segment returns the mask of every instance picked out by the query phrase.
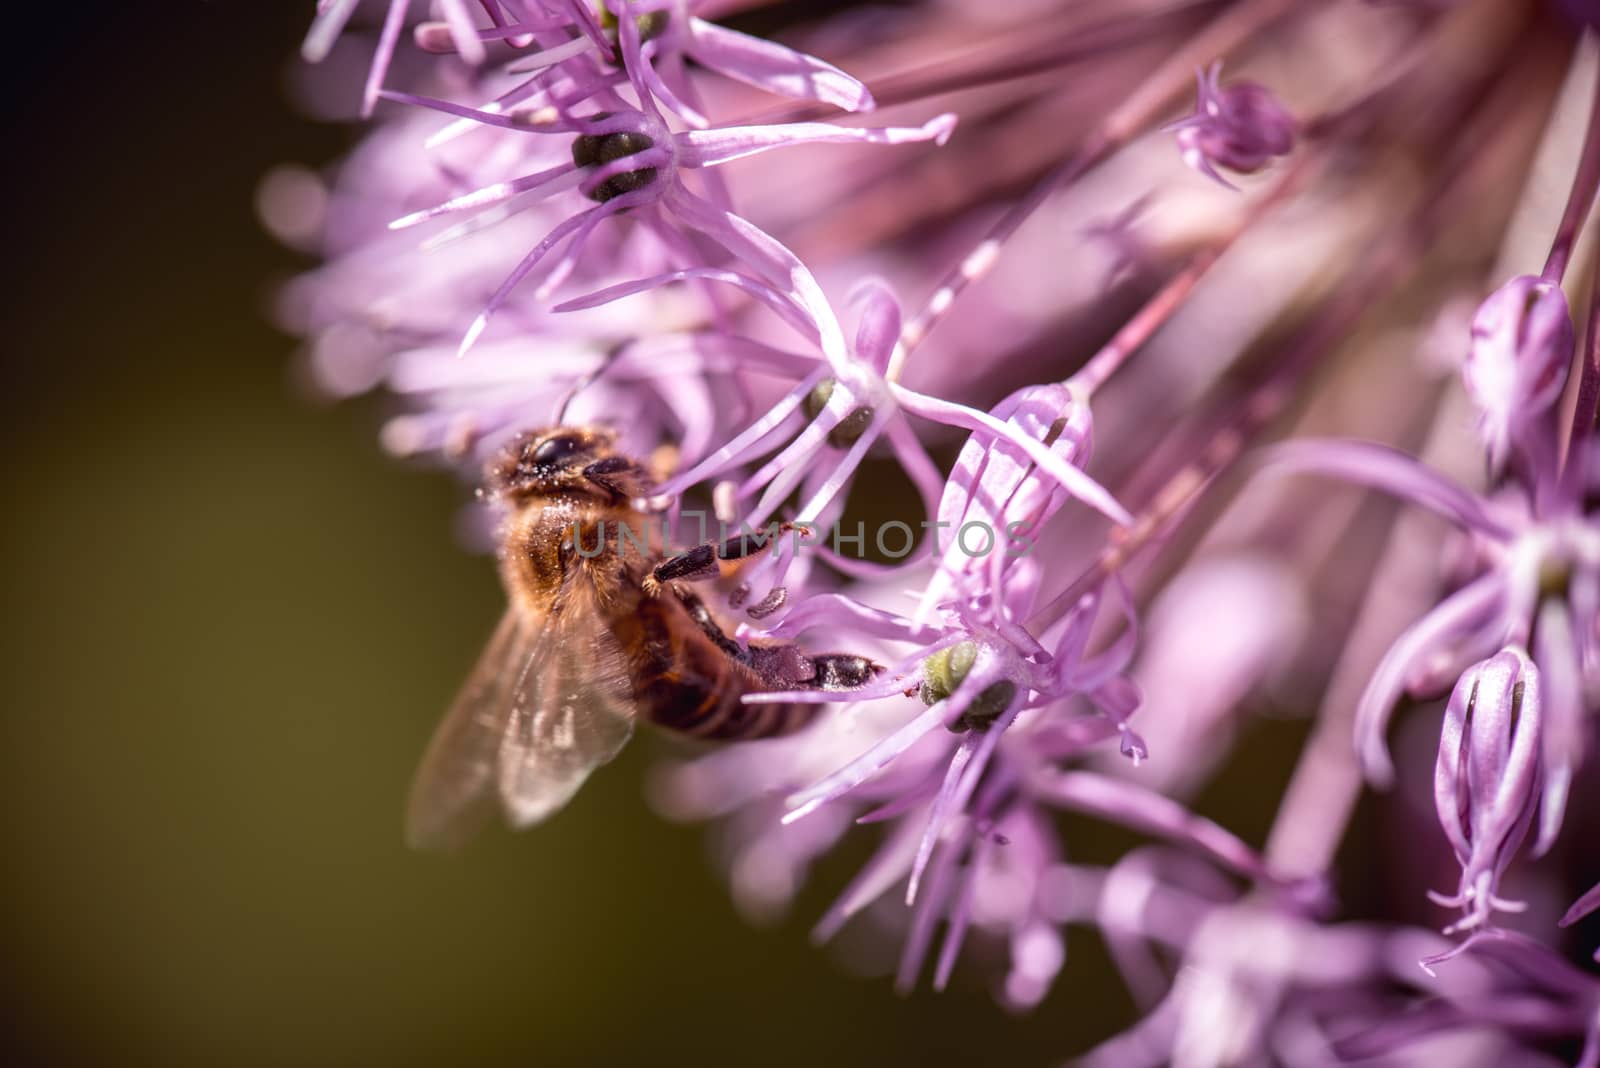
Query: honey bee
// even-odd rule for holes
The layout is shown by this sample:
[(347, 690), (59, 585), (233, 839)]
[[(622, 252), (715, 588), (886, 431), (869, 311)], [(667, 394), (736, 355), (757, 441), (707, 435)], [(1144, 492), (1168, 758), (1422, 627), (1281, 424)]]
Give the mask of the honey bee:
[(565, 805), (593, 770), (612, 759), (629, 739), (637, 718), (685, 735), (721, 741), (784, 735), (806, 724), (820, 705), (742, 702), (747, 693), (798, 689), (847, 690), (863, 685), (881, 669), (863, 656), (807, 653), (791, 642), (755, 641), (743, 646), (729, 638), (688, 583), (717, 576), (736, 561), (761, 551), (770, 540), (747, 534), (669, 557), (647, 550), (650, 517), (632, 504), (651, 495), (655, 482), (645, 467), (616, 450), (614, 433), (595, 427), (559, 427), (519, 435), (486, 469), (486, 491), (507, 508), (498, 558), (509, 605), (485, 650), (429, 744), (412, 787), (407, 812), (407, 839), (416, 847), (454, 848), (501, 806), (515, 828), (542, 821)]

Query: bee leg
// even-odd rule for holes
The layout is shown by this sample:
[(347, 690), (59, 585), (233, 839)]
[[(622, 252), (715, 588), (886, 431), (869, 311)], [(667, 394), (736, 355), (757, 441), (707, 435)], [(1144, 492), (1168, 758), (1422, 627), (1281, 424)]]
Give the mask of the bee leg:
[(584, 478), (618, 496), (629, 497), (643, 496), (649, 491), (650, 483), (644, 472), (636, 463), (622, 456), (610, 456), (587, 465), (582, 472)]
[(674, 581), (697, 581), (719, 577), (722, 573), (722, 564), (750, 558), (771, 547), (781, 535), (797, 529), (792, 523), (781, 523), (774, 530), (737, 535), (720, 543), (705, 543), (660, 563), (645, 577), (642, 584), (647, 593), (654, 596), (662, 583)]
[(720, 572), (717, 560), (717, 545), (707, 542), (686, 552), (672, 557), (655, 566), (642, 580), (642, 586), (646, 594), (653, 597), (658, 594), (661, 584), (678, 580), (693, 581), (717, 576)]
[(747, 652), (723, 631), (702, 600), (690, 591), (680, 588), (674, 588), (674, 592), (692, 620), (723, 652), (734, 659), (743, 661), (747, 659)]
[(815, 675), (807, 684), (809, 688), (825, 690), (852, 690), (865, 685), (885, 669), (864, 656), (848, 654), (818, 654), (810, 658), (815, 668)]

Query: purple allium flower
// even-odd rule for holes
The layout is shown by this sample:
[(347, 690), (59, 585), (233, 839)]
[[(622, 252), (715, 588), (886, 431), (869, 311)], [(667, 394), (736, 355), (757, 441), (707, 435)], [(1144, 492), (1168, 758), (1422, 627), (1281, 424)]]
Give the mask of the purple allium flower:
[[(1584, 758), (1600, 677), (1594, 637), (1600, 562), (1600, 518), (1577, 513), (1578, 500), (1558, 495), (1541, 510), (1528, 501), (1484, 500), (1413, 460), (1380, 447), (1355, 443), (1298, 442), (1275, 453), (1279, 463), (1333, 473), (1387, 490), (1455, 521), (1473, 542), (1477, 573), (1398, 638), (1377, 668), (1357, 710), (1357, 740), (1368, 774), (1381, 783), (1394, 777), (1383, 739), (1392, 708), (1403, 692), (1428, 693), (1457, 675), (1439, 755), (1436, 791), (1441, 818), (1463, 866), (1465, 882), (1452, 903), (1472, 907), (1471, 923), (1482, 922), (1497, 875), (1519, 843), (1538, 802), (1539, 824), (1535, 852), (1546, 852), (1559, 832), (1572, 775)], [(1557, 474), (1535, 475), (1540, 484), (1560, 485)]]
[(1288, 154), (1293, 148), (1297, 126), (1292, 116), (1268, 89), (1251, 81), (1234, 82), (1225, 88), (1219, 85), (1221, 61), (1196, 74), (1197, 98), (1194, 114), (1167, 128), (1175, 133), (1185, 164), (1229, 188), (1235, 188), (1216, 168), (1220, 167), (1250, 175), (1261, 170), (1274, 158)]
[[(435, 6), (442, 19), (416, 26), (417, 45), (430, 53), (454, 52), (473, 65), (485, 63), (491, 44), (507, 45), (518, 59), (512, 70), (542, 72), (583, 56), (618, 65), (619, 48), (631, 50), (651, 91), (687, 121), (703, 126), (705, 119), (689, 104), (684, 63), (689, 60), (750, 85), (785, 96), (828, 103), (849, 111), (871, 110), (873, 97), (859, 82), (825, 62), (778, 44), (715, 25), (688, 12), (699, 5), (685, 0), (616, 0), (593, 10), (585, 0), (566, 0), (550, 4), (509, 0), (492, 0), (475, 5), (487, 15), (488, 25), (480, 23), (469, 0), (438, 0)], [(363, 96), (363, 115), (370, 115), (386, 80), (411, 0), (388, 0), (382, 31), (371, 62)], [(360, 4), (360, 0), (322, 0), (301, 52), (310, 63), (324, 60)], [(543, 87), (537, 75), (506, 95), (516, 101)]]
[[(697, 237), (708, 238), (773, 284), (788, 289), (788, 296), (816, 321), (829, 322), (821, 310), (824, 299), (810, 272), (789, 250), (743, 218), (692, 192), (680, 176), (680, 169), (712, 167), (777, 147), (822, 142), (865, 142), (887, 144), (949, 139), (955, 117), (943, 115), (918, 128), (855, 129), (812, 123), (672, 132), (641, 88), (645, 109), (631, 108), (619, 100), (588, 116), (560, 115), (524, 121), (515, 113), (502, 116), (410, 94), (385, 93), (392, 98), (479, 120), (490, 126), (548, 134), (570, 134), (570, 160), (475, 190), (392, 222), (399, 230), (450, 212), (490, 208), (517, 199), (519, 205), (574, 187), (596, 204), (565, 219), (533, 247), (494, 293), (460, 342), (464, 354), (483, 333), (490, 319), (520, 283), (563, 244), (566, 251), (555, 258), (538, 290), (542, 298), (570, 275), (591, 232), (602, 219), (647, 206), (662, 213), (648, 220), (669, 249), (693, 256)], [(824, 349), (836, 358), (842, 353), (839, 337), (824, 329)]]
[[(304, 51), (317, 60), (365, 13), (378, 34), (362, 97), (376, 125), (336, 174), (281, 170), (261, 194), (271, 228), (324, 262), (285, 290), (279, 309), (325, 393), (382, 389), (398, 401), (382, 432), (392, 451), (439, 455), (473, 473), (507, 435), (559, 422), (609, 425), (623, 448), (663, 472), (652, 499), (684, 547), (713, 539), (696, 516), (800, 533), (693, 586), (729, 659), (766, 640), (860, 652), (885, 668), (860, 691), (751, 694), (821, 707), (803, 732), (675, 758), (652, 778), (653, 802), (671, 818), (707, 820), (739, 910), (754, 921), (778, 917), (841, 842), (878, 834), (873, 853), (817, 924), (816, 935), (889, 933), (899, 988), (948, 985), (973, 944), (1004, 950), (991, 982), (1001, 1003), (1048, 1013), (1072, 925), (1100, 934), (1145, 1018), (1085, 1057), (1096, 1065), (1529, 1064), (1556, 1040), (1596, 1068), (1597, 977), (1559, 960), (1556, 928), (1596, 909), (1600, 890), (1559, 883), (1590, 827), (1600, 674), (1600, 368), (1592, 328), (1581, 353), (1561, 285), (1593, 275), (1584, 223), (1600, 179), (1600, 122), (1582, 56), (1535, 4), (1302, 5), (1285, 0), (1170, 5), (942, 2), (861, 10), (683, 0), (439, 0), (320, 3)], [(1453, 383), (1416, 358), (1420, 323), (1474, 293), (1496, 248), (1520, 258), (1552, 172), (1571, 186), (1542, 274), (1512, 277), (1451, 338)], [(1372, 856), (1417, 818), (1440, 824), (1348, 906), (1330, 893), (1363, 782), (1406, 786), (1383, 814)], [(1266, 463), (1377, 487), (1448, 522), (1445, 532), (1318, 485), (1233, 476), (1254, 445), (1294, 421)], [(1259, 719), (1316, 715), (1262, 846), (1223, 825), (1228, 794), (1268, 816), (1281, 775)], [(1427, 761), (1387, 727), (1402, 697), (1446, 701), (1427, 812)], [(1066, 812), (1152, 840), (1100, 865), (1081, 863)], [(1182, 163), (1225, 184), (1294, 152), (1265, 196), (1229, 202), (1185, 179)], [(1451, 910), (1456, 942), (1392, 922), (1427, 891)], [(1306, 112), (1294, 115), (1261, 83), (1219, 83), (1222, 64), (1243, 61)], [(1152, 131), (1183, 102), (1198, 67), (1198, 101), (1175, 128), (1182, 160)], [(880, 127), (836, 124), (878, 102), (895, 113)], [(1475, 411), (1481, 442), (1447, 445)], [(1560, 94), (1530, 72), (1571, 67)], [(340, 41), (332, 74), (360, 48)], [(940, 151), (877, 149), (930, 140)], [(1457, 480), (1488, 471), (1487, 491)]]

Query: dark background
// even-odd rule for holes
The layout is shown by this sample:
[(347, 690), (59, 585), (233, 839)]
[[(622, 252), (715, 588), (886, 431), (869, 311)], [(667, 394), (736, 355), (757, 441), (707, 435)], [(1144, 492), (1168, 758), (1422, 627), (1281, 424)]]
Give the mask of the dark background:
[(409, 854), (399, 840), (400, 801), (424, 741), (498, 615), (501, 597), (490, 563), (458, 550), (452, 526), (464, 489), (445, 474), (410, 470), (379, 453), (375, 407), (328, 408), (305, 397), (290, 372), (294, 343), (268, 324), (271, 286), (304, 265), (260, 230), (252, 206), (257, 179), (277, 162), (328, 162), (353, 134), (299, 117), (288, 101), (288, 77), (310, 2), (23, 5), (45, 16), (8, 12), (5, 331), (3, 447), (6, 712), (0, 770), (5, 795), (2, 998), (10, 1062), (142, 1064), (721, 1063), (1052, 1063), (1132, 1017), (1093, 937), (1072, 933), (1066, 974), (1041, 1012), (1016, 1020), (992, 1004), (981, 966), (959, 969), (952, 992), (897, 998), (886, 978), (854, 976), (805, 934), (862, 855), (834, 855), (787, 925), (755, 930), (737, 918), (699, 830), (663, 824), (641, 800), (650, 743), (635, 747), (554, 823), (518, 837), (494, 832), (456, 859)]

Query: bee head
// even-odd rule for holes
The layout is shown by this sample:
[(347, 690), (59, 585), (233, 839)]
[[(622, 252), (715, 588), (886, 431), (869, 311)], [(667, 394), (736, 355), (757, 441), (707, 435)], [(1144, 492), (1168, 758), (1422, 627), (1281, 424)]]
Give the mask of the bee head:
[(613, 454), (614, 435), (608, 430), (590, 427), (554, 427), (517, 435), (490, 463), (486, 472), (487, 487), (494, 495), (515, 498), (522, 498), (552, 494), (585, 487), (585, 468)]

